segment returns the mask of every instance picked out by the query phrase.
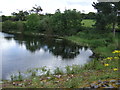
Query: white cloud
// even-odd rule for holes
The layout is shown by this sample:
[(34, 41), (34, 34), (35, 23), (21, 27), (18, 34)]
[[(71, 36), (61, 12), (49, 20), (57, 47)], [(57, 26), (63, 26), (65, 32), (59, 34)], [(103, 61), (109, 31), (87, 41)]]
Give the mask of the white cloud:
[(60, 9), (62, 11), (66, 10), (65, 9), (65, 8), (70, 9), (76, 9), (80, 11), (85, 10), (86, 12), (93, 11), (93, 12), (95, 11), (91, 4), (93, 3), (91, 2), (97, 2), (97, 0), (2, 0), (0, 3), (0, 11), (2, 11), (2, 14), (8, 15), (12, 15), (10, 14), (15, 11), (16, 12), (18, 10), (28, 10), (32, 9), (32, 7), (36, 4), (41, 6), (43, 10), (42, 14), (43, 13), (53, 13), (56, 11), (54, 10)]
[(1, 43), (0, 46), (2, 50), (3, 52), (3, 50), (7, 50), (12, 47), (16, 47), (14, 46), (16, 45), (14, 40), (13, 39), (9, 41), (8, 41), (4, 39), (3, 38), (2, 36), (0, 42)]

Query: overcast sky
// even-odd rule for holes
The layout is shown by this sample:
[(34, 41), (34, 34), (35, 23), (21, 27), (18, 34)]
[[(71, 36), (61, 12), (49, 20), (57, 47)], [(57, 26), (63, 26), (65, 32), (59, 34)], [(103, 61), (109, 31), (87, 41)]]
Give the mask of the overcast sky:
[[(97, 2), (97, 0), (1, 0), (0, 3), (0, 14), (3, 15), (11, 15), (12, 12), (17, 12), (19, 10), (28, 10), (32, 9), (33, 6), (35, 6), (35, 4), (42, 7), (43, 10), (42, 13), (53, 13), (56, 11), (54, 10), (61, 9), (59, 10), (64, 11), (66, 9), (78, 9), (76, 10), (83, 12), (81, 11), (85, 11), (85, 13), (92, 12), (96, 12), (96, 10), (92, 7), (92, 3), (95, 2)], [(2, 10), (2, 14), (1, 12)]]

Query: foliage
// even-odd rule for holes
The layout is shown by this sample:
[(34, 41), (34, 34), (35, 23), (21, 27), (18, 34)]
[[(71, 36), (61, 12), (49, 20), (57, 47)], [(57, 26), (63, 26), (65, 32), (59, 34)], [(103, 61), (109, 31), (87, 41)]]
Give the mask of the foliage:
[(92, 12), (87, 13), (89, 14), (81, 13), (82, 18), (85, 19), (95, 19), (96, 17), (96, 13)]
[(43, 33), (47, 33), (45, 34), (49, 35), (53, 34), (52, 26), (52, 22), (50, 21), (52, 21), (50, 16), (44, 16), (44, 17), (40, 22), (39, 28), (40, 26), (39, 32)]
[(65, 35), (71, 35), (75, 34), (79, 31), (81, 30), (81, 23), (82, 19), (80, 13), (81, 12), (79, 12), (74, 9), (72, 10), (65, 10), (64, 13), (61, 13), (60, 10), (55, 11), (57, 12), (52, 16), (52, 27), (54, 31), (55, 34), (62, 35), (62, 36)]
[(26, 11), (20, 10), (18, 13), (14, 12), (12, 14), (14, 17), (15, 15), (14, 20), (15, 21), (26, 21), (26, 17), (30, 14)]
[(29, 31), (34, 31), (32, 32), (37, 31), (39, 30), (39, 28), (40, 20), (39, 15), (35, 14), (32, 14), (28, 16), (27, 19), (26, 25), (27, 27), (28, 32)]
[(22, 76), (21, 72), (18, 72), (18, 75), (11, 75), (10, 77), (12, 82), (13, 81), (22, 81), (23, 80), (23, 76)]
[(2, 22), (6, 21), (7, 19), (8, 21), (8, 17), (4, 15), (0, 16), (2, 17)]
[(58, 67), (54, 70), (54, 74), (63, 74), (63, 71)]
[(69, 74), (73, 74), (72, 69), (70, 66), (66, 66), (65, 69), (66, 69), (66, 73)]
[(94, 1), (92, 6), (96, 9), (97, 9), (96, 20), (96, 26), (98, 30), (106, 31), (104, 30), (106, 30), (108, 25), (111, 24), (112, 24), (112, 29), (114, 32), (115, 34), (115, 26), (117, 22), (117, 10), (119, 10), (120, 9), (119, 4), (120, 2), (112, 3), (114, 2), (100, 2), (96, 3)]
[(33, 31), (31, 30), (36, 31), (37, 31), (41, 33), (44, 33), (48, 35), (60, 35), (62, 36), (67, 35), (71, 35), (75, 34), (81, 30), (81, 20), (82, 22), (81, 17), (80, 12), (79, 12), (75, 10), (65, 10), (64, 13), (61, 13), (60, 10), (57, 10), (55, 14), (53, 15), (46, 15), (41, 18), (43, 19), (40, 19), (40, 16), (36, 14), (32, 14), (28, 16), (26, 25), (28, 28), (28, 30)]
[(4, 31), (17, 30), (17, 26), (16, 23), (9, 20), (7, 22), (6, 20), (3, 24), (2, 22), (2, 30)]
[(29, 10), (32, 12), (30, 13), (35, 12), (37, 14), (38, 14), (42, 11), (44, 10), (40, 7), (42, 6), (38, 6), (36, 5), (32, 8), (34, 9)]
[(19, 72), (18, 79), (18, 81), (22, 81), (23, 79), (22, 74), (21, 76), (21, 72)]
[(94, 33), (96, 34), (90, 33), (93, 31), (89, 32), (82, 32), (84, 31), (80, 32), (76, 35), (70, 36), (65, 38), (67, 38), (67, 39), (72, 41), (80, 45), (82, 45), (87, 46), (92, 48), (96, 54), (98, 54), (102, 56), (107, 56), (112, 54), (108, 52), (110, 52), (115, 49), (119, 49), (119, 39), (120, 41), (119, 37), (119, 33), (116, 33), (116, 37), (114, 39), (112, 33), (105, 33), (99, 34), (101, 33)]
[(2, 22), (7, 21), (7, 20), (14, 21), (14, 16), (7, 16), (3, 15), (1, 16), (2, 18)]
[(74, 77), (76, 78), (73, 78), (66, 82), (64, 84), (66, 88), (76, 88), (81, 85), (82, 78), (78, 77)]
[(25, 23), (21, 21), (18, 21), (16, 22), (17, 26), (17, 30), (20, 32), (24, 32), (24, 31), (26, 27), (25, 28)]

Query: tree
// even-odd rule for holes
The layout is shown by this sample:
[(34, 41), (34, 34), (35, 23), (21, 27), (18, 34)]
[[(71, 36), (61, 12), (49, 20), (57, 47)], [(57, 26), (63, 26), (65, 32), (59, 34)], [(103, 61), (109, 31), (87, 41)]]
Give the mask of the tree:
[(12, 21), (14, 17), (10, 16), (1, 15), (3, 16), (1, 16), (2, 18), (2, 22), (9, 20), (11, 20)]
[(5, 31), (12, 31), (10, 30), (14, 31), (12, 30), (17, 30), (17, 26), (16, 23), (9, 20), (5, 21), (2, 23), (2, 30)]
[(52, 19), (51, 21), (51, 16), (47, 15), (40, 21), (40, 30), (39, 31), (47, 34), (48, 35), (52, 35), (53, 34), (52, 25), (52, 21), (51, 23)]
[(51, 21), (52, 19), (52, 22), (53, 30), (55, 34), (64, 36), (65, 35), (71, 35), (75, 34), (81, 30), (81, 22), (82, 20), (81, 13), (75, 10), (76, 9), (70, 10), (65, 10), (64, 13), (61, 13), (59, 9), (55, 11), (57, 12), (53, 15)]
[[(59, 9), (57, 9), (55, 13), (51, 18), (53, 19), (51, 19), (52, 23), (51, 21), (52, 25), (51, 25), (53, 30), (55, 34), (60, 35), (64, 35), (65, 31), (65, 28), (64, 23), (66, 26), (65, 21), (65, 20), (63, 16), (63, 15)], [(63, 20), (64, 20), (64, 21), (63, 22)]]
[(36, 12), (34, 13), (38, 14), (42, 11), (44, 10), (40, 7), (42, 6), (39, 6), (35, 5), (31, 11), (32, 12)]
[(106, 27), (108, 23), (108, 18), (107, 18), (109, 14), (110, 12), (111, 14), (111, 8), (109, 3), (100, 2), (98, 3), (94, 3), (94, 1), (92, 6), (96, 9), (97, 9), (96, 23), (97, 30), (98, 29), (103, 30), (105, 30)]
[(117, 21), (119, 29), (120, 31), (120, 1), (116, 3), (114, 3), (117, 8)]
[(86, 16), (87, 19), (95, 19), (96, 15), (94, 12), (89, 12)]
[(25, 21), (27, 16), (30, 14), (26, 11), (20, 10), (18, 13), (14, 12), (13, 11), (12, 15), (15, 16), (15, 21), (20, 21), (18, 20), (22, 21)]
[(75, 9), (71, 10), (65, 10), (64, 13), (64, 17), (66, 21), (66, 24), (64, 24), (65, 26), (65, 30), (66, 30), (68, 34), (65, 35), (71, 35), (75, 34), (81, 30), (81, 22), (82, 20), (81, 13)]
[(30, 31), (34, 31), (33, 32), (38, 30), (39, 29), (40, 19), (39, 15), (35, 14), (32, 14), (28, 16), (27, 19), (26, 25), (28, 30)]
[(2, 22), (6, 21), (7, 20), (8, 20), (7, 16), (3, 15), (2, 16)]
[(112, 24), (112, 30), (115, 36), (115, 26), (117, 23), (117, 10), (120, 9), (120, 2), (101, 2), (95, 3), (94, 1), (92, 6), (96, 9), (97, 9), (96, 25), (97, 28), (101, 30), (106, 30), (106, 27), (111, 24)]

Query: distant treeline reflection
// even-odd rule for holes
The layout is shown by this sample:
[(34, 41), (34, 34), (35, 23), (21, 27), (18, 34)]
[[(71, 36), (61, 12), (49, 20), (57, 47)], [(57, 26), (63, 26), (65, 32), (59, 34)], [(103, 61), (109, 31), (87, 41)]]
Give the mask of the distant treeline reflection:
[[(63, 60), (66, 59), (73, 59), (80, 53), (79, 50), (83, 47), (78, 45), (77, 45), (71, 42), (64, 39), (57, 39), (49, 37), (45, 37), (41, 36), (37, 37), (33, 37), (21, 35), (18, 35), (13, 38), (14, 39), (17, 41), (15, 42), (21, 45), (25, 45), (26, 49), (30, 51), (31, 53), (35, 53), (35, 52), (40, 50), (41, 48), (46, 52), (52, 53), (52, 54), (56, 56), (56, 57), (61, 56), (61, 57)], [(4, 37), (8, 40), (13, 39), (9, 37), (8, 37)], [(87, 49), (87, 48), (88, 47), (84, 48)]]

